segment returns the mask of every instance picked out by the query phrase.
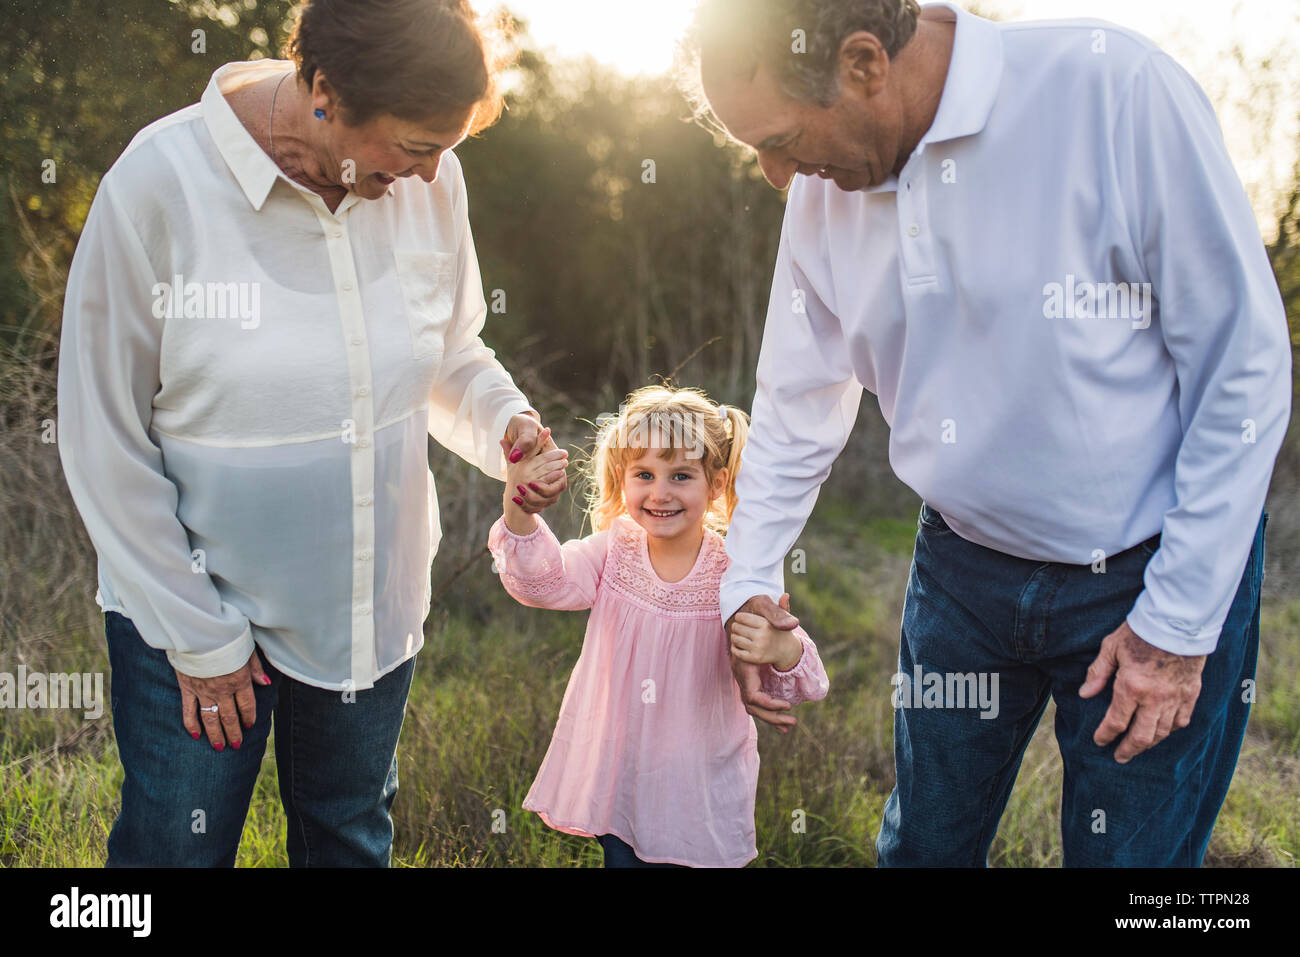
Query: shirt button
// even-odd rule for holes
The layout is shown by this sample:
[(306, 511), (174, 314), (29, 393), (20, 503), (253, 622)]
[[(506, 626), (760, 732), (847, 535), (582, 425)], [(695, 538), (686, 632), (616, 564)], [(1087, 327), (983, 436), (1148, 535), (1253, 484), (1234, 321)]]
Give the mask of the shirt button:
[(356, 394), (360, 397), (364, 397), (369, 395), (369, 388), (363, 386), (358, 389)]
[(368, 494), (361, 496), (358, 500), (358, 504), (361, 506), (369, 506), (372, 504), (373, 500), (372, 496)]
[(337, 229), (334, 229), (331, 234), (332, 238), (336, 239), (341, 238), (343, 234), (341, 230)]
[(362, 561), (369, 561), (373, 556), (371, 550), (364, 550), (359, 553), (358, 558)]
[(368, 616), (371, 612), (371, 606), (368, 604), (363, 604), (357, 607), (357, 611), (359, 614)]
[(345, 291), (351, 291), (353, 288), (353, 284), (349, 281), (345, 281), (342, 285), (342, 289)]
[(918, 237), (921, 231), (919, 225), (914, 223), (908, 227), (908, 232), (909, 236), (914, 237)]
[(358, 447), (363, 448), (367, 448), (370, 444), (369, 440), (365, 438), (361, 438), (357, 443)]
[(360, 336), (352, 336), (351, 341), (352, 345), (357, 346), (362, 345), (362, 340)]

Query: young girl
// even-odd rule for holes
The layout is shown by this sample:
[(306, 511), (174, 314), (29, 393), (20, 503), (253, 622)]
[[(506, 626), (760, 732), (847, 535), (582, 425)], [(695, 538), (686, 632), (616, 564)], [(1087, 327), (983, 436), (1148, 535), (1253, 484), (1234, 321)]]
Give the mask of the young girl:
[[(735, 479), (748, 426), (744, 412), (714, 405), (698, 390), (653, 386), (638, 390), (600, 430), (589, 478), (589, 512), (594, 534), (561, 544), (542, 519), (521, 509), (530, 484), (563, 464), (563, 449), (535, 455), (509, 466), (503, 516), (491, 528), (488, 543), (505, 589), (525, 606), (591, 611), (583, 647), (565, 693), (552, 742), (523, 806), (558, 831), (599, 838), (607, 866), (663, 865), (740, 867), (756, 857), (754, 809), (759, 763), (756, 728), (742, 701), (730, 669), (728, 639), (720, 619), (719, 583), (728, 561), (721, 535), (736, 505)], [(829, 685), (814, 644), (803, 630), (785, 631), (769, 626), (747, 627), (730, 639), (742, 659), (761, 665), (764, 690), (793, 703), (824, 698)]]

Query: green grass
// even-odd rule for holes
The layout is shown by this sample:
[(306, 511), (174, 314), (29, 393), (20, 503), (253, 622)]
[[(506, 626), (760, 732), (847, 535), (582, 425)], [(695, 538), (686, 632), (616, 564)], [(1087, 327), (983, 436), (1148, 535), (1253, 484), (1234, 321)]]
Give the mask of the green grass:
[[(545, 753), (568, 676), (580, 650), (586, 616), (522, 608), (507, 597), (483, 564), (465, 575), (427, 624), (428, 642), (418, 659), (399, 750), (400, 789), (394, 809), (396, 866), (600, 866), (596, 842), (553, 832), (520, 806)], [(758, 866), (873, 865), (881, 811), (893, 783), (891, 685), (897, 654), (898, 626), (916, 522), (855, 516), (853, 508), (826, 502), (798, 545), (806, 550), (803, 574), (786, 572), (795, 610), (821, 650), (833, 685), (826, 701), (799, 708), (800, 728), (787, 737), (759, 724), (761, 771), (756, 806)], [(87, 723), (70, 714), (9, 713), (0, 727), (0, 864), (8, 866), (100, 866), (116, 809), (121, 776), (109, 718)], [(1300, 665), (1300, 599), (1266, 603), (1257, 698), (1246, 745), (1206, 863), (1227, 866), (1293, 865), (1300, 845), (1300, 709), (1296, 689)], [(994, 866), (1055, 866), (1060, 864), (1059, 811), (1061, 772), (1049, 707), (1028, 750), (989, 859)], [(244, 831), (238, 866), (285, 866), (284, 815), (279, 802), (273, 748), (269, 746)], [(104, 667), (103, 642), (92, 615), (85, 627), (41, 646), (67, 670)]]

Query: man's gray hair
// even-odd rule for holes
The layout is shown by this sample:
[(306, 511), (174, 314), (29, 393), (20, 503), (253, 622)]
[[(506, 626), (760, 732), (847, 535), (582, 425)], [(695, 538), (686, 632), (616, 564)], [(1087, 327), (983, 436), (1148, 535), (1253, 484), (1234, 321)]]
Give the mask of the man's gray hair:
[(827, 107), (838, 97), (839, 51), (844, 38), (857, 31), (874, 33), (891, 60), (915, 34), (919, 11), (917, 0), (699, 0), (691, 26), (678, 46), (677, 83), (699, 119), (709, 117), (710, 110), (702, 90), (701, 63), (705, 57), (739, 77), (752, 78), (760, 63), (771, 69), (781, 89), (791, 97)]

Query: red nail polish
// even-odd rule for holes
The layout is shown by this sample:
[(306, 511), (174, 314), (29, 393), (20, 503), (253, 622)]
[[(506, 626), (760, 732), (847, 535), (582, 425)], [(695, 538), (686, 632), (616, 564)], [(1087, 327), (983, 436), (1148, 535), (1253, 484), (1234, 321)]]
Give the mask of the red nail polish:
[(198, 740), (200, 736), (199, 732), (191, 732), (193, 740)]
[(236, 741), (231, 744), (232, 748), (236, 749), (236, 750), (240, 749), (241, 745), (241, 741)]
[(525, 503), (518, 497), (513, 497), (512, 500), (516, 505), (522, 506)]
[(535, 484), (530, 482), (529, 487), (533, 490), (537, 492), (541, 491)]
[(516, 449), (511, 452), (509, 459), (510, 463), (517, 463), (522, 457), (523, 453), (519, 450)]
[(263, 674), (262, 679), (262, 684), (268, 686), (272, 683), (270, 677)]
[(218, 752), (224, 751), (224, 743), (216, 743), (213, 748)]
[[(517, 485), (516, 487), (519, 492), (521, 496), (527, 496), (527, 490), (523, 486)], [(534, 488), (536, 487), (529, 483), (530, 487)]]

